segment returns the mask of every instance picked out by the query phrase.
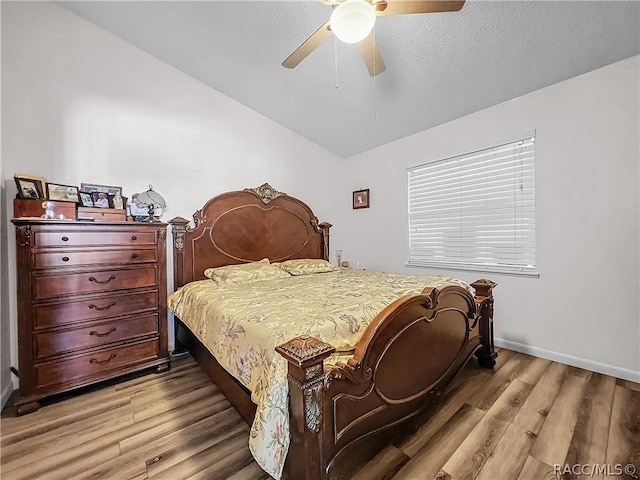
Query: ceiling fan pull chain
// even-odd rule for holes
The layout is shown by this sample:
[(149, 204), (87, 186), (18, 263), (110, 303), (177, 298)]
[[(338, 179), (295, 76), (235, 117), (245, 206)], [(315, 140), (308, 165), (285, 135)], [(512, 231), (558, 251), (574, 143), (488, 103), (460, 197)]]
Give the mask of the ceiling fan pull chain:
[(335, 89), (339, 89), (338, 74), (338, 41), (337, 36), (334, 35), (334, 53), (335, 73)]
[[(374, 124), (378, 123), (377, 122), (377, 107), (376, 84), (376, 56), (374, 52), (373, 59), (373, 69), (374, 73), (373, 78), (373, 101), (374, 113), (373, 111), (374, 117)], [(376, 51), (375, 50), (375, 26), (372, 30), (372, 50)]]

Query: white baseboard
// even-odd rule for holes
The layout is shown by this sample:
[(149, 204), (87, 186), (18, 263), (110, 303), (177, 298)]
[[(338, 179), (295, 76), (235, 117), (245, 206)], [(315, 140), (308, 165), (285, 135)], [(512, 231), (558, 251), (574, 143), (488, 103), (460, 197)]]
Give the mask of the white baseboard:
[(0, 409), (3, 409), (10, 397), (14, 390), (14, 386), (13, 382), (9, 382), (7, 386), (2, 392), (0, 399)]
[(496, 346), (542, 358), (569, 365), (622, 379), (638, 383), (640, 383), (640, 371), (636, 371), (624, 368), (602, 363), (552, 351), (547, 350), (520, 343), (502, 339), (495, 338), (494, 342)]

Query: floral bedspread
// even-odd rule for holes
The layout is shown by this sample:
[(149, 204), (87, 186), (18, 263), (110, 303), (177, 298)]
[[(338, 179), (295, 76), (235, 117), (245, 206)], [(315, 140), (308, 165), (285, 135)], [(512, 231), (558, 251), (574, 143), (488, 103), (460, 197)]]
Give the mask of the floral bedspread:
[(252, 392), (252, 400), (258, 407), (250, 433), (249, 447), (258, 464), (275, 479), (280, 479), (289, 444), (287, 361), (275, 351), (275, 347), (297, 336), (310, 334), (336, 347), (337, 355), (326, 360), (327, 364), (335, 362), (339, 354), (354, 348), (367, 326), (383, 308), (404, 295), (420, 293), (425, 287), (438, 287), (453, 284), (472, 290), (466, 283), (448, 277), (400, 275), (343, 268), (334, 272), (307, 275), (220, 286), (212, 280), (195, 281), (182, 287), (168, 298), (168, 306), (194, 333), (211, 352), (221, 365)]

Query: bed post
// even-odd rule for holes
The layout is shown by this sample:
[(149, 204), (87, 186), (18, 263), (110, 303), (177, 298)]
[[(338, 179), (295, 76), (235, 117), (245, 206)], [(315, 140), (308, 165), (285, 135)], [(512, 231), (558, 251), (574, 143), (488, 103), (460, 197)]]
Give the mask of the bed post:
[[(185, 284), (184, 271), (184, 244), (186, 227), (190, 222), (182, 217), (176, 217), (167, 222), (170, 224), (173, 238), (172, 250), (173, 268), (173, 291)], [(184, 355), (188, 352), (186, 347), (179, 340), (178, 330), (179, 326), (179, 322), (174, 317), (174, 349), (171, 353), (172, 356)]]
[(489, 280), (480, 279), (470, 285), (477, 291), (475, 296), (481, 339), (481, 348), (475, 354), (481, 367), (486, 368), (493, 368), (496, 363), (497, 352), (495, 352), (494, 344), (493, 321), (493, 306), (494, 302), (492, 289), (498, 284)]
[(276, 347), (276, 351), (282, 355), (288, 362), (289, 401), (290, 411), (290, 444), (286, 468), (290, 478), (297, 480), (321, 480), (325, 478), (324, 465), (322, 450), (323, 413), (325, 378), (323, 360), (335, 351), (334, 347), (313, 337), (302, 336), (297, 337), (282, 345)]
[(327, 222), (319, 223), (317, 227), (323, 236), (323, 258), (328, 261), (330, 261), (330, 254), (329, 235), (329, 231), (332, 226), (333, 225)]

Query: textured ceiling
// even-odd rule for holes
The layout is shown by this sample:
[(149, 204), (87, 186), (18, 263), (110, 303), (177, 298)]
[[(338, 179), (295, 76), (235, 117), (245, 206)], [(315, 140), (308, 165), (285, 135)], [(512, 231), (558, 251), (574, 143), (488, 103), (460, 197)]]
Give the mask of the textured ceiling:
[(640, 53), (640, 1), (490, 1), (468, 0), (460, 12), (378, 17), (374, 33), (387, 68), (374, 78), (370, 77), (355, 45), (344, 44), (331, 37), (292, 71), (281, 66), (282, 61), (328, 18), (332, 8), (316, 1), (89, 1), (57, 3), (167, 63), (335, 153), (347, 157)]

